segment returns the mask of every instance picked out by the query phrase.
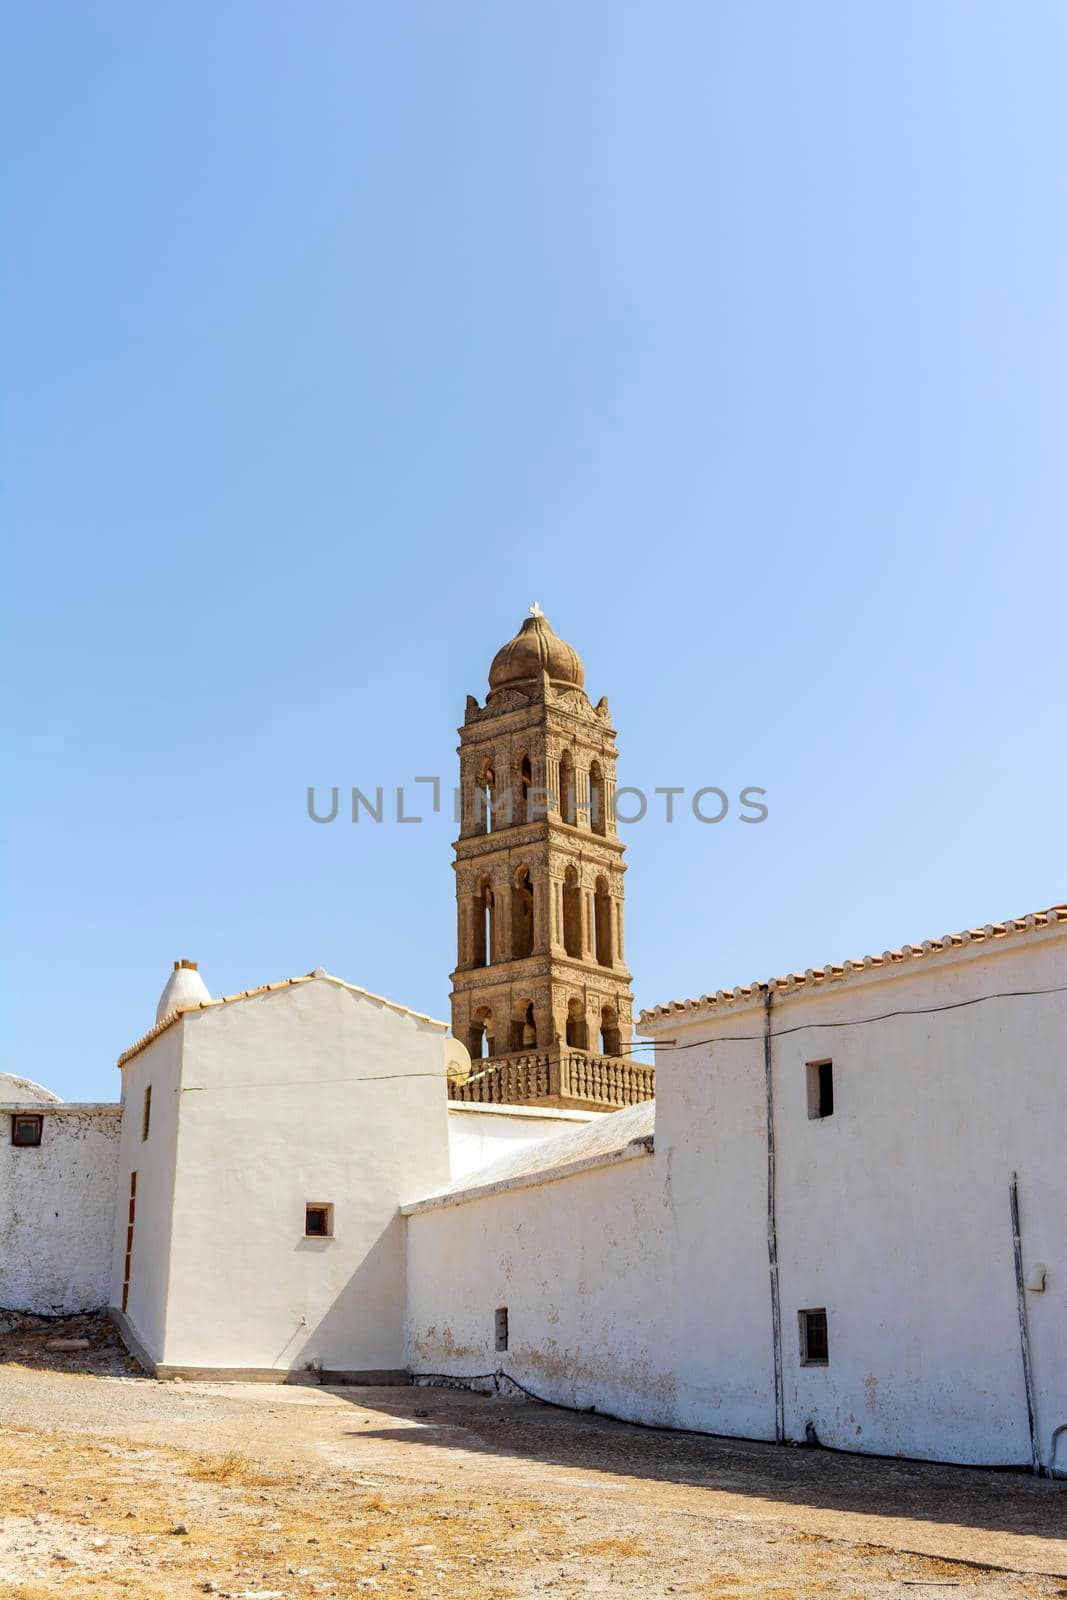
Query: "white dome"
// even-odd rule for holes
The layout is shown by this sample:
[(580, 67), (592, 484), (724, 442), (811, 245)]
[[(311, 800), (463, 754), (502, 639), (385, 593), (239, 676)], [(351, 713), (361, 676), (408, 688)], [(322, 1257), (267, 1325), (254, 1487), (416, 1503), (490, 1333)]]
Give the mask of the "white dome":
[(11, 1074), (0, 1073), (0, 1102), (23, 1104), (57, 1104), (62, 1103), (59, 1096), (46, 1088), (26, 1078)]
[(160, 1022), (168, 1015), (180, 1007), (193, 1006), (211, 999), (210, 993), (200, 975), (195, 962), (181, 960), (174, 963), (174, 968), (163, 991), (156, 1009), (156, 1023)]

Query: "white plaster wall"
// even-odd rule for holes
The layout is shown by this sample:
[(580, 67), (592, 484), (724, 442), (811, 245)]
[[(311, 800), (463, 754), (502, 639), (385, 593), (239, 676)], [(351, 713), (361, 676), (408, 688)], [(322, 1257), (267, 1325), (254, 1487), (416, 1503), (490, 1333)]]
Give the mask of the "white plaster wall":
[[(1067, 1121), (1067, 1009), (1062, 993), (984, 1003), (853, 1027), (824, 1026), (901, 1010), (924, 1010), (1007, 990), (1040, 989), (1067, 982), (1064, 936), (1053, 930), (910, 964), (774, 1002), (773, 1027), (804, 1030), (773, 1039), (777, 1218), (786, 1438), (801, 1441), (810, 1422), (823, 1442), (840, 1448), (968, 1462), (1025, 1464), (1029, 1458), (1008, 1198), (1011, 1171), (1019, 1174), (1025, 1265), (1040, 1261), (1050, 1267), (1047, 1292), (1027, 1295), (1040, 1437), (1046, 1442), (1067, 1413), (1067, 1165), (1062, 1144)], [(679, 1315), (745, 1320), (766, 1330), (758, 1342), (726, 1353), (725, 1370), (746, 1367), (765, 1396), (763, 1437), (773, 1428), (773, 1373), (766, 1237), (766, 1155), (762, 1003), (731, 1007), (716, 1021), (671, 1018), (662, 1031), (694, 1049), (659, 1055), (657, 1152), (694, 1173), (694, 1188), (674, 1187), (680, 1252), (691, 1261)], [(702, 1280), (696, 1267), (705, 1239), (726, 1227), (749, 1236), (732, 1273)], [(829, 1314), (830, 1362), (825, 1368), (800, 1365), (798, 1312), (824, 1306)], [(830, 1057), (834, 1064), (835, 1110), (829, 1119), (807, 1117), (806, 1063)], [(750, 1154), (725, 1197), (718, 1176), (723, 1125)], [(693, 1347), (682, 1354), (681, 1385), (694, 1362)], [(739, 1034), (752, 1036), (750, 1044), (715, 1039)]]
[[(1011, 1173), (1018, 1172), (1025, 1271), (1044, 1263), (1048, 1288), (1026, 1293), (1041, 1453), (1047, 1462), (1053, 1430), (1067, 1421), (1067, 996), (1055, 993), (957, 1006), (999, 991), (1051, 989), (1067, 982), (1067, 934), (1052, 928), (899, 965), (775, 1001), (773, 1029), (804, 1028), (772, 1041), (785, 1437), (801, 1441), (810, 1422), (824, 1443), (853, 1450), (979, 1463), (1029, 1462), (1008, 1196)], [(659, 1053), (655, 1156), (642, 1161), (421, 1212), (408, 1218), (411, 1359), (415, 1369), (461, 1375), (504, 1367), (549, 1398), (642, 1420), (763, 1439), (775, 1435), (773, 1344), (767, 1236), (767, 1165), (762, 1000), (726, 1007), (717, 1019), (672, 1016), (655, 1030), (687, 1048)], [(826, 1368), (800, 1366), (798, 1310), (827, 1307), (831, 1361)], [(820, 1122), (808, 1118), (805, 1065), (828, 1055), (834, 1060), (835, 1115)], [(514, 1348), (498, 1359), (492, 1349), (492, 1314), (508, 1304)], [(902, 1010), (929, 1012), (855, 1027), (826, 1027)]]
[(724, 1434), (770, 1440), (775, 1434), (774, 1390), (767, 1385), (774, 1364), (767, 1254), (765, 1104), (761, 1055), (757, 1061), (742, 1050), (710, 1062), (706, 1048), (657, 1051), (656, 1162), (662, 1166), (670, 1211), (669, 1294), (673, 1309), (672, 1336), (666, 1351), (677, 1373), (678, 1425)]
[(523, 1148), (591, 1121), (602, 1113), (561, 1110), (539, 1112), (533, 1107), (502, 1107), (473, 1105), (451, 1102), (448, 1109), (448, 1129), (452, 1180), (464, 1177), (509, 1152)]
[[(313, 1359), (336, 1371), (384, 1371), (404, 1369), (405, 1231), (399, 1205), (449, 1181), (444, 1025), (432, 1024), (322, 978), (183, 1016), (185, 1038), (164, 1366), (297, 1370)], [(325, 1240), (304, 1238), (305, 1206), (310, 1201), (335, 1205), (335, 1237)]]
[[(124, 1112), (119, 1156), (111, 1273), (111, 1307), (121, 1308), (131, 1170), (138, 1174), (129, 1299), (126, 1315), (145, 1352), (153, 1362), (162, 1359), (168, 1300), (173, 1201), (184, 1022), (179, 1019), (121, 1068)], [(152, 1107), (148, 1141), (141, 1140), (144, 1089), (152, 1084)]]
[[(1026, 1463), (1030, 1454), (1020, 1348), (1009, 1200), (1011, 1174), (1018, 1172), (1024, 1267), (1038, 1260), (1049, 1267), (1048, 1289), (1025, 1295), (1033, 1349), (1039, 1435), (1047, 1444), (1054, 1427), (1067, 1420), (1067, 994), (1001, 1000), (847, 1029), (813, 1029), (775, 1042), (778, 1211), (787, 1436), (800, 1438), (809, 1419), (824, 1442), (837, 1446), (979, 1463)], [(1067, 981), (1066, 941), (1033, 935), (942, 968), (911, 965), (891, 979), (789, 1007), (789, 1025), (957, 1002), (997, 991), (1042, 988)], [(799, 1365), (798, 1308), (828, 1307), (831, 1364), (824, 1368)], [(807, 1118), (804, 1063), (828, 1056), (834, 1060), (834, 1114), (820, 1121)]]
[[(121, 1116), (119, 1105), (68, 1106), (47, 1098), (23, 1096), (0, 1107), (0, 1291), (0, 1307), (47, 1315), (70, 1314), (100, 1308), (107, 1305)], [(41, 1145), (20, 1149), (10, 1143), (9, 1117), (17, 1103), (43, 1114)]]
[[(628, 1418), (669, 1423), (677, 1418), (672, 1364), (661, 1355), (666, 1311), (658, 1287), (670, 1230), (661, 1175), (650, 1157), (641, 1156), (584, 1173), (409, 1215), (408, 1300), (411, 1372), (469, 1377), (503, 1370), (546, 1398), (582, 1408), (592, 1406)], [(494, 1312), (508, 1307), (510, 1339), (507, 1353), (495, 1352)]]

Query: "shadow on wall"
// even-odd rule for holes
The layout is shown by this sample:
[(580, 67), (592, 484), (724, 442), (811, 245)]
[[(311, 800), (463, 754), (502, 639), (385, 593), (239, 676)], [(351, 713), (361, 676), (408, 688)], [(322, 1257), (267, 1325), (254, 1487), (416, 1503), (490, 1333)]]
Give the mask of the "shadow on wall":
[[(781, 1505), (908, 1520), (1056, 1540), (1063, 1552), (1067, 1484), (1031, 1477), (1028, 1472), (969, 1468), (797, 1448), (636, 1426), (532, 1401), (505, 1400), (465, 1391), (419, 1387), (403, 1391), (332, 1388), (333, 1395), (413, 1423), (410, 1427), (352, 1430), (348, 1436), (364, 1443), (373, 1439), (504, 1457), (542, 1466), (566, 1467), (767, 1500)], [(1048, 1553), (1054, 1571), (1058, 1552)]]
[[(296, 1326), (290, 1340), (275, 1356), (275, 1365), (299, 1372), (310, 1369), (338, 1373), (370, 1372), (406, 1380), (404, 1316), (406, 1286), (405, 1221), (398, 1211), (382, 1230), (335, 1301), (314, 1327)], [(297, 1253), (326, 1254), (336, 1245), (331, 1238), (301, 1238), (294, 1247)]]

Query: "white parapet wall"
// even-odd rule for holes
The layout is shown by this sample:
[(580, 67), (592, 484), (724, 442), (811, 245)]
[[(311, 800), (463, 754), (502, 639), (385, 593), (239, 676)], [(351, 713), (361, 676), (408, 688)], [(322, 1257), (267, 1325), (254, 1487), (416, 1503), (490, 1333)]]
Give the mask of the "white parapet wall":
[[(118, 1158), (122, 1111), (119, 1104), (64, 1104), (44, 1093), (21, 1093), (0, 1103), (0, 1308), (44, 1315), (65, 1315), (103, 1308), (108, 1304)], [(40, 1120), (39, 1143), (21, 1146), (13, 1142), (11, 1124), (14, 1116)]]
[[(500, 1370), (549, 1400), (665, 1424), (677, 1421), (672, 1374), (661, 1358), (663, 1308), (660, 1292), (669, 1242), (662, 1173), (650, 1157), (655, 1105), (648, 1103), (621, 1112), (593, 1117), (591, 1124), (513, 1151), (487, 1167), (453, 1182), (448, 1192), (407, 1207), (409, 1358), (413, 1378), (475, 1379)], [(499, 1313), (507, 1311), (507, 1349), (500, 1349)]]
[(449, 1101), (448, 1107), (448, 1127), (451, 1173), (453, 1180), (464, 1177), (493, 1162), (502, 1155), (526, 1147), (590, 1122), (605, 1114), (593, 1111), (545, 1108), (534, 1105), (497, 1105)]

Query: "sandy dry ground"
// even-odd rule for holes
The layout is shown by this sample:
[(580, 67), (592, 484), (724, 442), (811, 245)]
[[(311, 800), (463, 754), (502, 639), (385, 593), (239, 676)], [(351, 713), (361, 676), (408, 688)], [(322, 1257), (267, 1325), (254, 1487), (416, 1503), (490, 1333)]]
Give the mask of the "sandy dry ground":
[[(14, 1600), (61, 1595), (106, 1600), (160, 1600), (204, 1594), (296, 1600), (311, 1596), (476, 1597), (607, 1595), (625, 1588), (640, 1596), (980, 1596), (984, 1598), (1067, 1596), (1067, 1486), (1020, 1476), (871, 1460), (638, 1429), (525, 1402), (437, 1389), (357, 1389), (156, 1383), (138, 1375), (101, 1322), (77, 1329), (17, 1330), (0, 1339), (0, 1594)], [(45, 1350), (45, 1338), (73, 1331), (89, 1335), (91, 1348), (68, 1355)]]

